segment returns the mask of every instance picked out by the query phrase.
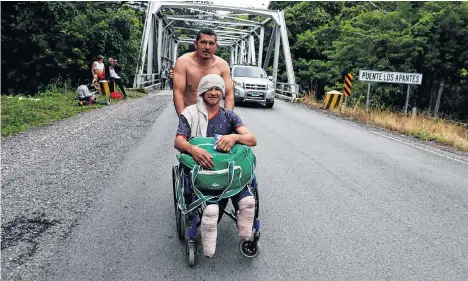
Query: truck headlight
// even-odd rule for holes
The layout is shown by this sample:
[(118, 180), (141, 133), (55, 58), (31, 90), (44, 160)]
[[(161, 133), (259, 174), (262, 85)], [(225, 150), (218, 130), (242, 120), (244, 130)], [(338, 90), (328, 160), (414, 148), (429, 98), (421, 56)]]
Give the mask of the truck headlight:
[(273, 90), (274, 88), (274, 84), (268, 84), (267, 86), (267, 90)]
[(233, 85), (236, 86), (240, 86), (238, 87), (244, 88), (244, 83), (233, 81)]

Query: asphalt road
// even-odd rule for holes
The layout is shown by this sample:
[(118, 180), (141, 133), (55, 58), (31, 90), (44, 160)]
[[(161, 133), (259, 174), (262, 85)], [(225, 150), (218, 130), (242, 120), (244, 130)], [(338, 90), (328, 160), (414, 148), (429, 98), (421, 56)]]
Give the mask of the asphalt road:
[(217, 250), (212, 260), (197, 255), (198, 264), (190, 269), (186, 262), (184, 245), (176, 237), (172, 196), (171, 167), (177, 163), (173, 143), (177, 120), (169, 95), (157, 94), (144, 98), (159, 110), (142, 135), (115, 162), (115, 173), (105, 179), (89, 206), (81, 214), (65, 238), (56, 240), (53, 252), (43, 264), (37, 268), (36, 280), (323, 280), (466, 280), (468, 275), (468, 155), (456, 155), (422, 143), (347, 121), (294, 104), (278, 101), (271, 110), (257, 106), (237, 107), (236, 111), (257, 138), (258, 144), (254, 149), (258, 159), (257, 173), (261, 202), (261, 255), (252, 261), (239, 254), (236, 226), (226, 216), (219, 225)]

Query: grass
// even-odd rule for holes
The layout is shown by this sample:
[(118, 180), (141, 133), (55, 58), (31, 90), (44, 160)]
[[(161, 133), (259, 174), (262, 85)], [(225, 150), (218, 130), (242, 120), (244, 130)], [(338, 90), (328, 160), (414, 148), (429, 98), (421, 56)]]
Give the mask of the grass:
[[(27, 96), (13, 96), (1, 95), (1, 135), (4, 137), (21, 132), (23, 132), (33, 127), (49, 125), (58, 120), (64, 119), (88, 111), (103, 107), (105, 105), (78, 106), (76, 91), (66, 90), (53, 89), (33, 97)], [(128, 98), (138, 98), (146, 95), (138, 90), (127, 90)], [(96, 100), (105, 101), (108, 99), (100, 97)], [(113, 100), (111, 105), (122, 101), (118, 100)]]
[[(468, 129), (447, 120), (430, 118), (421, 114), (418, 115), (413, 118), (404, 114), (398, 114), (385, 109), (373, 109), (367, 114), (364, 107), (357, 105), (344, 108), (341, 112), (337, 110), (334, 112), (339, 112), (344, 116), (362, 122), (369, 123), (408, 135), (422, 139), (452, 146), (462, 151), (468, 151)], [(323, 104), (319, 102), (312, 96), (305, 96), (302, 102), (312, 107), (322, 108)]]

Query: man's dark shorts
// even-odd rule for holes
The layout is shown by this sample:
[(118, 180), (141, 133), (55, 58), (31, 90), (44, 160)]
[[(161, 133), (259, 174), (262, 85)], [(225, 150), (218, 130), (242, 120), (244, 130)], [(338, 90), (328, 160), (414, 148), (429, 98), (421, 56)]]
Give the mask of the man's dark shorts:
[[(219, 204), (220, 208), (220, 210), (224, 210), (226, 207), (229, 199), (233, 200), (232, 201), (233, 206), (237, 209), (238, 209), (238, 204), (240, 200), (244, 198), (249, 196), (253, 196), (252, 191), (251, 193), (250, 188), (248, 184), (244, 189), (243, 189), (237, 194), (229, 198), (222, 199), (220, 202), (216, 203), (208, 203), (207, 201), (207, 205), (212, 204)], [(204, 195), (210, 195), (212, 194), (204, 193)]]

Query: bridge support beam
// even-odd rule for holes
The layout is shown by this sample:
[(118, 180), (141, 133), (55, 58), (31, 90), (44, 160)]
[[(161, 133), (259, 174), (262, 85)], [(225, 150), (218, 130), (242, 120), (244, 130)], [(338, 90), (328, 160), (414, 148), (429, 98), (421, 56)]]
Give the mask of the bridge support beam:
[(153, 61), (154, 41), (154, 18), (152, 15), (149, 20), (151, 21), (149, 25), (149, 30), (150, 28), (148, 39), (147, 58), (147, 73), (149, 74), (153, 72)]
[(163, 34), (163, 22), (162, 18), (159, 18), (158, 25), (158, 39), (157, 54), (158, 70), (158, 74), (161, 70), (162, 56), (162, 52)]
[(245, 50), (245, 41), (243, 40), (241, 40), (241, 44), (240, 59), (239, 64), (244, 64), (245, 62), (245, 56), (244, 58), (245, 54), (244, 56)]
[(249, 37), (249, 63), (256, 65), (256, 59), (255, 44), (254, 37), (255, 36), (251, 35)]
[(178, 43), (174, 43), (173, 56), (174, 60), (173, 58), (173, 62), (172, 65), (174, 66), (178, 56)]
[(233, 47), (231, 47), (230, 52), (230, 64), (231, 66), (234, 65), (234, 51)]
[(277, 27), (278, 26), (274, 25), (272, 31), (272, 35), (271, 35), (267, 51), (265, 59), (263, 66), (263, 68), (266, 72), (268, 69), (268, 65), (270, 61), (271, 57), (271, 54), (273, 49), (273, 45), (275, 41), (276, 35), (276, 31)]
[(238, 56), (238, 49), (239, 47), (237, 42), (235, 43), (234, 58), (234, 64), (238, 64), (239, 63)]
[(273, 69), (273, 83), (275, 83), (275, 89), (276, 87), (276, 81), (277, 83), (278, 70), (279, 55), (280, 47), (280, 30), (281, 29), (277, 28), (275, 30), (275, 48), (274, 52)]
[[(186, 2), (180, 2), (150, 1), (148, 6), (134, 83), (134, 87), (145, 86), (151, 80), (153, 73), (159, 73), (163, 66), (168, 67), (174, 65), (178, 55), (178, 48), (181, 43), (190, 44), (194, 41), (193, 34), (201, 28), (199, 23), (206, 27), (214, 29), (218, 36), (218, 45), (224, 47), (230, 47), (230, 56), (229, 61), (231, 65), (248, 63), (262, 67), (265, 71), (269, 72), (270, 60), (273, 51), (274, 52), (273, 65), (273, 82), (278, 83), (279, 68), (278, 67), (280, 49), (282, 45), (290, 92), (285, 93), (293, 99), (296, 95), (298, 88), (296, 84), (284, 15), (284, 11), (265, 10)], [(274, 26), (268, 47), (264, 55), (265, 26), (270, 20), (274, 21)], [(187, 9), (200, 13), (200, 17), (183, 16), (174, 14), (174, 9)], [(238, 18), (238, 14), (246, 14), (261, 16), (261, 21), (256, 18), (248, 20)], [(235, 14), (220, 15), (211, 11), (214, 10), (227, 11)], [(209, 16), (205, 20), (203, 16)]]
[(296, 89), (295, 82), (295, 77), (292, 62), (289, 43), (287, 33), (286, 25), (284, 17), (284, 11), (280, 11), (279, 13), (280, 21), (281, 27), (280, 25), (281, 36), (283, 48), (285, 62), (288, 79), (288, 83), (291, 84), (292, 98), (293, 99), (295, 99), (297, 94), (298, 89)]
[(263, 51), (264, 32), (264, 27), (262, 26), (260, 29), (259, 45), (258, 58), (258, 66), (261, 67), (262, 67)]

